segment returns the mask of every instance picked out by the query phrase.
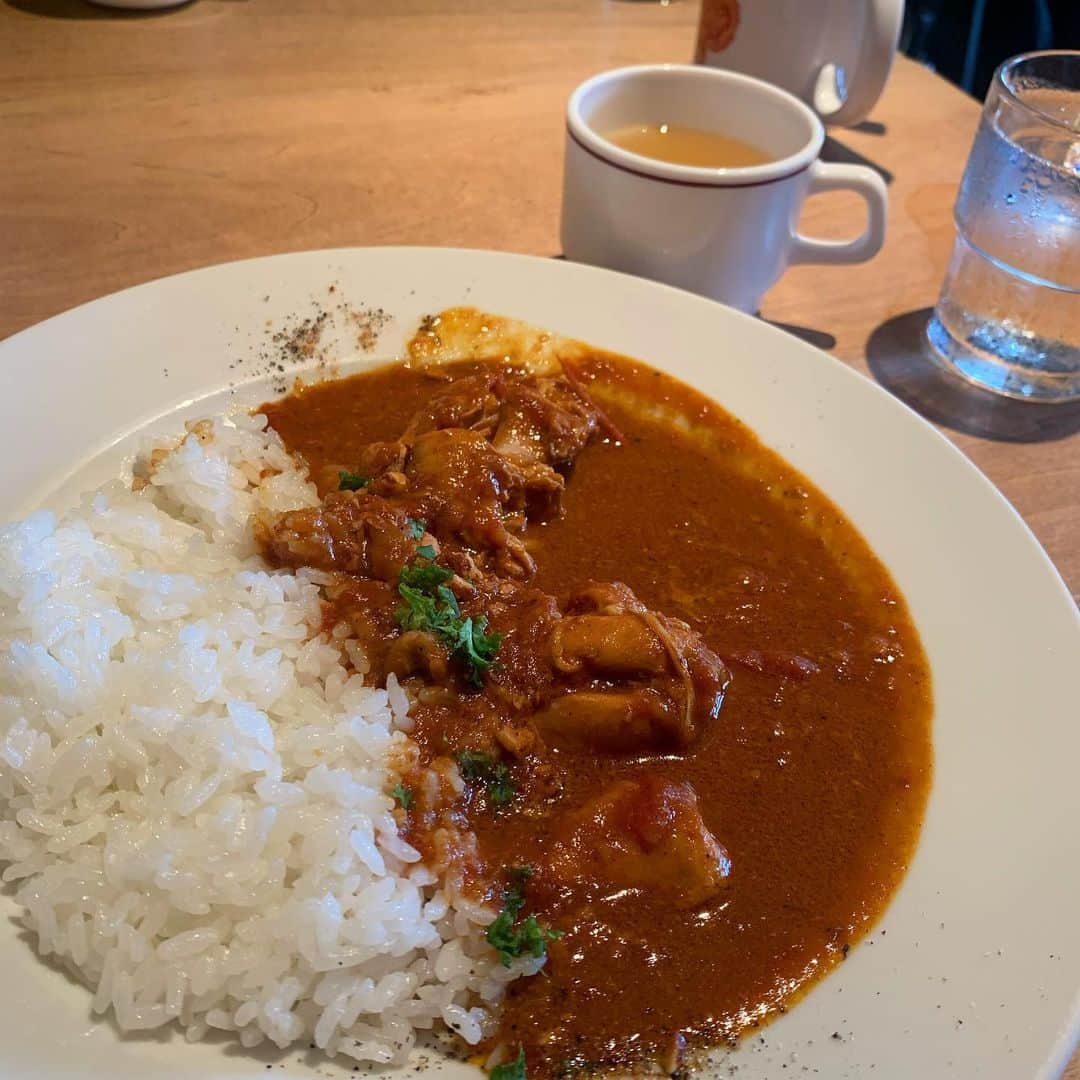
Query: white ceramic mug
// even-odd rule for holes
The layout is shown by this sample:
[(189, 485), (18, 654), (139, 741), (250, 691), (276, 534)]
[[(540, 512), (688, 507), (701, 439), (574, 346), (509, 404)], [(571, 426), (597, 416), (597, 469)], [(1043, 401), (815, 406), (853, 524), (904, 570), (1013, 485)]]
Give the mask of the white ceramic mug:
[[(561, 239), (566, 258), (651, 278), (714, 298), (746, 311), (756, 311), (762, 296), (790, 264), (801, 263), (859, 263), (876, 255), (884, 239), (887, 204), (886, 185), (875, 171), (864, 166), (823, 163), (817, 159), (825, 137), (822, 123), (806, 105), (783, 90), (748, 76), (695, 65), (646, 65), (609, 71), (587, 80), (572, 93), (568, 106)], [(671, 164), (626, 151), (607, 140), (603, 134), (629, 124), (678, 124), (713, 131), (753, 144), (772, 158), (767, 164), (733, 168), (709, 168)], [(869, 218), (862, 234), (849, 242), (805, 238), (797, 229), (800, 212), (809, 193), (848, 188), (865, 199)]]
[(826, 124), (853, 125), (867, 116), (882, 93), (892, 65), (903, 20), (904, 0), (702, 0), (695, 60), (700, 63), (753, 75), (785, 88), (813, 107)]

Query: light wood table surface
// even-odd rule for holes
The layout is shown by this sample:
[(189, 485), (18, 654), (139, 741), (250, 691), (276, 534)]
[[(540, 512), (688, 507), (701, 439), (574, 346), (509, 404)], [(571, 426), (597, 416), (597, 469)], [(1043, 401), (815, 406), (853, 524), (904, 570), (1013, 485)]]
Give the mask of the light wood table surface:
[[(108, 12), (74, 0), (0, 0), (0, 238), (0, 338), (99, 295), (162, 275), (240, 257), (327, 246), (402, 243), (468, 246), (557, 255), (564, 101), (577, 81), (603, 68), (634, 62), (688, 59), (693, 47), (697, 5), (579, 0), (200, 0), (172, 12), (147, 16)], [(866, 266), (794, 268), (767, 297), (762, 313), (869, 374), (936, 423), (999, 486), (1033, 528), (1075, 592), (1080, 583), (1080, 410), (1021, 405), (978, 393), (937, 373), (922, 353), (921, 330), (945, 270), (953, 236), (951, 207), (980, 111), (976, 101), (902, 57), (870, 122), (830, 138), (827, 157), (872, 163), (890, 180), (891, 214), (886, 248)], [(803, 225), (810, 233), (841, 237), (862, 227), (854, 196), (829, 195), (810, 200)], [(1076, 1061), (1067, 1076), (1080, 1080)]]

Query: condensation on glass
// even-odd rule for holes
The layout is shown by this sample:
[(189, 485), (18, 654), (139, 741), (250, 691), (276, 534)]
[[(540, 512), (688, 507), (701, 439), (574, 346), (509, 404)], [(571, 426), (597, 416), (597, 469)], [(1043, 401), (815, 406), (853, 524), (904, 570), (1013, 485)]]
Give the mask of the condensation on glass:
[(973, 383), (1021, 399), (1064, 402), (1080, 399), (1080, 52), (1028, 53), (1005, 62), (994, 75), (955, 208), (956, 240), (938, 304), (926, 328), (935, 358)]

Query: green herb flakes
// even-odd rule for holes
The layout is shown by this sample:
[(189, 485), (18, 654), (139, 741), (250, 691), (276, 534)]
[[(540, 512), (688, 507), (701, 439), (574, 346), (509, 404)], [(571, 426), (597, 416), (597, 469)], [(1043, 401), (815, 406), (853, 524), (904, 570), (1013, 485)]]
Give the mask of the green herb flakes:
[(489, 1074), (491, 1080), (526, 1080), (526, 1060), (524, 1050), (521, 1046), (517, 1057), (511, 1061), (495, 1066)]
[(404, 602), (395, 611), (396, 620), (401, 629), (425, 631), (439, 636), (464, 666), (466, 675), (473, 685), (482, 686), (484, 674), (493, 662), (501, 641), (501, 634), (487, 632), (486, 616), (462, 618), (458, 600), (447, 584), (454, 576), (453, 572), (433, 561), (435, 553), (433, 547), (420, 548), (423, 559), (414, 561), (403, 568), (399, 577), (398, 592)]
[(504, 805), (513, 799), (515, 792), (508, 767), (495, 759), (492, 754), (478, 751), (465, 750), (458, 753), (457, 760), (462, 776), (467, 780), (482, 783), (491, 802), (497, 805)]
[(498, 953), (504, 966), (509, 967), (515, 959), (524, 956), (539, 958), (545, 957), (547, 943), (562, 937), (562, 932), (540, 924), (534, 914), (517, 921), (525, 903), (522, 893), (517, 887), (512, 887), (503, 893), (503, 907), (499, 914), (486, 930), (486, 939)]
[(338, 472), (339, 480), (339, 490), (344, 491), (357, 491), (367, 486), (371, 482), (371, 478), (343, 470)]

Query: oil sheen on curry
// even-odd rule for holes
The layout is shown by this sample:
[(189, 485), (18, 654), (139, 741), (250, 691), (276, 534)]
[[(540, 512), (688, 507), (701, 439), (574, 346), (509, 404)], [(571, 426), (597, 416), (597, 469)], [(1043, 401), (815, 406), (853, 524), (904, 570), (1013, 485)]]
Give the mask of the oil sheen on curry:
[(541, 974), (511, 982), (498, 1033), (484, 1049), (514, 1060), (522, 1047), (531, 1077), (657, 1067), (673, 1073), (781, 1012), (844, 956), (882, 911), (915, 849), (931, 773), (928, 664), (902, 598), (886, 570), (835, 506), (728, 414), (694, 390), (642, 364), (460, 308), (424, 324), (405, 363), (303, 388), (264, 408), (274, 428), (311, 467), (323, 504), (264, 523), (261, 540), (273, 561), (335, 571), (326, 613), (327, 628), (344, 624), (365, 649), (376, 681), (393, 674), (413, 696), (414, 742), (396, 789), (400, 829), (447, 882), (500, 911), (487, 936), (504, 957), (548, 954)]

